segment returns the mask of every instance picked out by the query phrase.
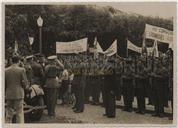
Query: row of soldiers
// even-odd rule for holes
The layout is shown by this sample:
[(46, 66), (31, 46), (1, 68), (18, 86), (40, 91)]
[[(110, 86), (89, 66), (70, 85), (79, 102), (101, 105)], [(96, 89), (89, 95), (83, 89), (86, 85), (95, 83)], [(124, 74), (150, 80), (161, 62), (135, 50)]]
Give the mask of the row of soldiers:
[[(153, 116), (163, 117), (164, 110), (164, 106), (168, 107), (168, 103), (169, 95), (173, 96), (172, 95), (172, 91), (167, 91), (172, 89), (172, 74), (173, 72), (172, 57), (166, 58), (167, 56), (163, 57), (153, 59), (142, 57), (135, 60), (131, 59), (124, 59), (120, 58), (116, 59), (109, 59), (109, 58), (102, 60), (86, 59), (75, 61), (72, 63), (68, 63), (67, 68), (69, 71), (74, 73), (74, 79), (72, 84), (74, 93), (76, 89), (76, 96), (83, 99), (79, 99), (78, 103), (80, 107), (74, 111), (78, 112), (82, 112), (84, 109), (84, 103), (89, 102), (90, 95), (92, 98), (92, 105), (98, 105), (99, 103), (100, 92), (101, 92), (103, 101), (103, 106), (107, 109), (105, 114), (109, 117), (115, 117), (115, 101), (121, 99), (121, 93), (123, 96), (124, 102), (124, 106), (123, 110), (130, 112), (132, 111), (132, 103), (135, 95), (137, 99), (138, 110), (137, 113), (144, 114), (145, 112), (145, 98), (148, 97), (149, 99), (149, 104), (155, 105), (155, 113)], [(81, 81), (78, 81), (78, 78), (83, 77)], [(76, 108), (76, 105), (73, 107)]]

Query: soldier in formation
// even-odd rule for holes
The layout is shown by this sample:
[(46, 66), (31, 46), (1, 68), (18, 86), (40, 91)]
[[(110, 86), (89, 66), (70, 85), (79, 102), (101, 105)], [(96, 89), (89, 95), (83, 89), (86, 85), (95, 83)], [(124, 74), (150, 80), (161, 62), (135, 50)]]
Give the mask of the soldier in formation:
[(133, 112), (132, 111), (132, 104), (134, 97), (134, 68), (132, 64), (132, 58), (131, 60), (130, 58), (126, 60), (123, 67), (124, 69), (122, 77), (122, 84), (123, 94), (124, 106), (123, 111)]

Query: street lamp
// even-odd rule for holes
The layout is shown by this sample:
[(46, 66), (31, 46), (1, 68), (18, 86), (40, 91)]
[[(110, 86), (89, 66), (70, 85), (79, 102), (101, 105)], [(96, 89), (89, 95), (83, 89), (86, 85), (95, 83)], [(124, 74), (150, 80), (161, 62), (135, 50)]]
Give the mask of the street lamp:
[(37, 20), (37, 22), (39, 29), (39, 43), (40, 55), (42, 52), (42, 30), (43, 20), (41, 16), (39, 16)]
[(30, 48), (31, 54), (32, 52), (32, 45), (34, 41), (34, 37), (30, 37), (29, 35), (28, 39), (29, 37)]

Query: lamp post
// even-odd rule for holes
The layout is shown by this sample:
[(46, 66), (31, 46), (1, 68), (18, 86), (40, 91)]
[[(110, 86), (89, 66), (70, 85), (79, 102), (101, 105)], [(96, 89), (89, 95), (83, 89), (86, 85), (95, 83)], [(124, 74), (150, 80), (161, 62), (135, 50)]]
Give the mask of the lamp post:
[(27, 37), (29, 38), (30, 48), (31, 53), (33, 53), (32, 50), (32, 45), (34, 41), (34, 37)]
[(42, 30), (43, 20), (40, 15), (37, 20), (37, 24), (39, 28), (39, 45), (40, 55), (42, 52)]

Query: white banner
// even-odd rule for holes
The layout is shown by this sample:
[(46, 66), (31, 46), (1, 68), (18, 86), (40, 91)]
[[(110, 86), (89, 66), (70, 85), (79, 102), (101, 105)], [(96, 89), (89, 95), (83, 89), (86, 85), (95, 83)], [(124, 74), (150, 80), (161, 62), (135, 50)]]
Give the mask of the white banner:
[(136, 52), (141, 53), (142, 49), (142, 48), (135, 45), (133, 43), (128, 40), (127, 41), (127, 49), (129, 49)]
[(87, 38), (83, 38), (85, 39), (75, 40), (77, 41), (65, 42), (56, 42), (56, 53), (79, 53), (87, 51)]
[(111, 56), (117, 53), (117, 40), (115, 40), (109, 48), (105, 51), (104, 52), (105, 55), (107, 56)]
[[(129, 49), (136, 52), (141, 53), (142, 52), (142, 48), (135, 45), (131, 42), (128, 40), (127, 41), (127, 49)], [(153, 47), (149, 47), (149, 49), (147, 46), (147, 52), (148, 54), (152, 53), (153, 49)]]
[(159, 27), (147, 24), (146, 23), (145, 32), (145, 38), (147, 38), (155, 40), (162, 42), (168, 43), (172, 45), (173, 41), (173, 31), (172, 31)]

